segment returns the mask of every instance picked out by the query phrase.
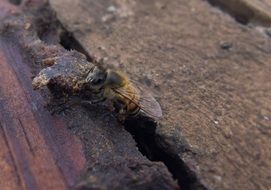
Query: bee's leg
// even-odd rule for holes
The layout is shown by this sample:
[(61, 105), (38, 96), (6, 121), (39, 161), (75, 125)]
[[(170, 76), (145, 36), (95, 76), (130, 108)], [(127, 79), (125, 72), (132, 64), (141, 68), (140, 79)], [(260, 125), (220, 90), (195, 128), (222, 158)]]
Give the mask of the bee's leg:
[(102, 119), (106, 121), (106, 120), (108, 121), (112, 120), (109, 118), (112, 118), (113, 115), (112, 112), (115, 109), (114, 106), (113, 106), (111, 101), (107, 101), (107, 99), (102, 98), (98, 99), (89, 101), (91, 100), (82, 100), (81, 103), (87, 105), (87, 104), (94, 105), (98, 103), (102, 103), (107, 102), (104, 104), (109, 107), (109, 111), (110, 112), (106, 111), (101, 115)]
[(112, 118), (116, 118), (115, 115), (115, 109), (111, 101), (108, 101), (106, 107), (107, 107), (107, 111), (106, 109), (105, 111), (102, 115), (103, 120), (108, 122), (112, 121)]
[(107, 106), (110, 112), (113, 112), (117, 109), (114, 107), (114, 103), (112, 101), (108, 101)]
[(117, 117), (118, 121), (122, 124), (124, 124), (127, 117), (127, 115), (125, 114), (118, 114)]
[(117, 118), (120, 123), (124, 123), (128, 115), (127, 109), (128, 109), (127, 105), (122, 105), (122, 106), (119, 110), (117, 114)]
[(107, 101), (106, 100), (106, 98), (104, 97), (99, 98), (90, 100), (81, 100), (81, 103), (84, 104), (95, 104), (103, 102)]

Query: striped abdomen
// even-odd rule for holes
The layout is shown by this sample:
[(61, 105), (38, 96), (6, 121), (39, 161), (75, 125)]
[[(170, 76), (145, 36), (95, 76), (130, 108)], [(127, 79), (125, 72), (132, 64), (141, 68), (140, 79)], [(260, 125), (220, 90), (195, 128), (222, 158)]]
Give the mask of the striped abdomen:
[(128, 84), (120, 88), (115, 91), (118, 95), (117, 97), (118, 101), (120, 101), (123, 105), (123, 109), (127, 114), (131, 115), (135, 115), (140, 111), (140, 107), (139, 102), (140, 96), (137, 89), (131, 84), (129, 82)]

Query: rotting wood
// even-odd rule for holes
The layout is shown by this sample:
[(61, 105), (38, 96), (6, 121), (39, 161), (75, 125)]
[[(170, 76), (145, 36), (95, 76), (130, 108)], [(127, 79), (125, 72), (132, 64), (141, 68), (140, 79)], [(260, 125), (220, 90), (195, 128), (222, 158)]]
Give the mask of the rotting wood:
[[(267, 189), (271, 186), (269, 169), (271, 165), (270, 158), (270, 130), (271, 122), (270, 99), (271, 93), (270, 78), (271, 74), (270, 65), (271, 41), (265, 34), (246, 26), (240, 24), (205, 1), (198, 0), (184, 1), (168, 1), (164, 0), (154, 1), (87, 1), (76, 0), (74, 1), (52, 0), (51, 4), (63, 26), (67, 29), (89, 54), (104, 58), (108, 64), (112, 64), (125, 70), (133, 77), (149, 85), (151, 89), (156, 90), (164, 111), (164, 118), (152, 137), (159, 148), (167, 154), (185, 164), (187, 173), (195, 174), (196, 180), (187, 185), (192, 189), (199, 188), (194, 184), (200, 184), (209, 189)], [(132, 134), (138, 135), (140, 147), (153, 160), (159, 159), (143, 137), (148, 135), (135, 126), (139, 123), (133, 123), (132, 130), (138, 130)], [(75, 12), (67, 14), (70, 7), (74, 7)], [(172, 173), (178, 173), (183, 171), (176, 171), (173, 166)], [(165, 163), (172, 161), (164, 159)], [(182, 181), (180, 176), (180, 185)]]
[[(73, 185), (75, 178), (84, 165), (84, 157), (79, 143), (77, 139), (66, 131), (66, 127), (60, 118), (52, 117), (44, 110), (43, 106), (44, 102), (40, 96), (32, 90), (31, 82), (31, 78), (27, 65), (22, 59), (20, 54), (13, 45), (9, 44), (1, 39), (1, 73), (0, 77), (1, 83), (1, 125), (16, 164), (13, 167), (17, 168), (17, 173), (25, 186), (26, 189), (34, 189), (53, 188), (66, 189), (67, 186)], [(76, 159), (73, 155), (77, 155)]]
[[(74, 184), (79, 172), (83, 170), (85, 159), (79, 139), (67, 131), (66, 125), (60, 117), (52, 116), (44, 108), (45, 101), (39, 93), (33, 91), (32, 86), (32, 68), (29, 67), (31, 60), (26, 59), (15, 39), (5, 39), (1, 33), (0, 42), (0, 63), (1, 67), (0, 74), (0, 109), (1, 143), (4, 143), (0, 151), (1, 169), (0, 184), (2, 189), (66, 189)], [(1, 13), (7, 14), (16, 12), (16, 7), (0, 2)]]

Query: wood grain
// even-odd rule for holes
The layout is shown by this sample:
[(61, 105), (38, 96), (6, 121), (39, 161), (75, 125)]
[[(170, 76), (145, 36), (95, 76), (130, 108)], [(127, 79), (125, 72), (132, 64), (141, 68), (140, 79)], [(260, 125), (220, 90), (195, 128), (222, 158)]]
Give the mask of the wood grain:
[(60, 118), (56, 116), (51, 116), (49, 112), (43, 108), (45, 102), (40, 94), (32, 90), (32, 75), (28, 64), (32, 60), (27, 60), (22, 57), (22, 52), (17, 44), (0, 37), (0, 83), (0, 125), (1, 143), (4, 147), (0, 149), (1, 169), (0, 185), (2, 189), (66, 189), (72, 186), (83, 168), (85, 159), (79, 139), (69, 132), (64, 121)]

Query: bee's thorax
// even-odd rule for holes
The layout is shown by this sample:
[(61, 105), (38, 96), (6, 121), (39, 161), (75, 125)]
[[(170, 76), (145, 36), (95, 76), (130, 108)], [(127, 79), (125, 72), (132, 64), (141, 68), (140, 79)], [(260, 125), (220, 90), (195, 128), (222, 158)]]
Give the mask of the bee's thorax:
[(107, 85), (113, 88), (119, 88), (124, 86), (129, 83), (129, 81), (128, 77), (127, 77), (122, 73), (118, 71), (108, 70), (107, 73), (106, 85)]

